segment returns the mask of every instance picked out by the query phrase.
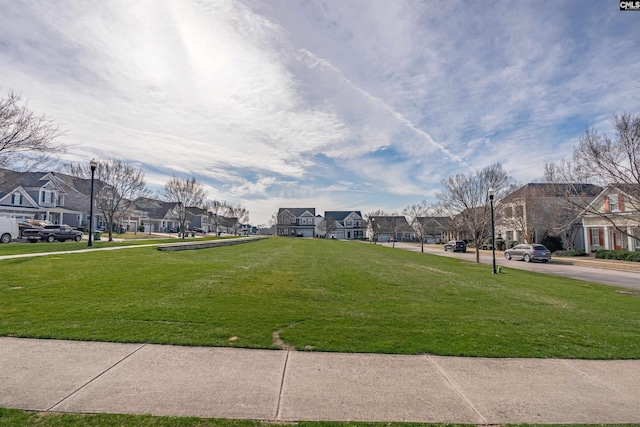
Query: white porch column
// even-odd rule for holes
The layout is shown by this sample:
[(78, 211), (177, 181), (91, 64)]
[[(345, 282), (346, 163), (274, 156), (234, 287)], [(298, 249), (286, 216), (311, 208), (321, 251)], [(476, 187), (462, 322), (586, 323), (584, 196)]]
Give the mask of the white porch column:
[(633, 232), (632, 227), (628, 226), (626, 230), (627, 234), (627, 241), (628, 245), (627, 246), (629, 251), (635, 251), (635, 240), (632, 236)]
[(612, 249), (611, 240), (611, 227), (609, 226), (605, 226), (604, 229), (604, 249), (610, 250)]
[(585, 250), (586, 254), (590, 254), (591, 252), (591, 241), (590, 236), (591, 238), (590, 228), (585, 227), (583, 228), (584, 242)]

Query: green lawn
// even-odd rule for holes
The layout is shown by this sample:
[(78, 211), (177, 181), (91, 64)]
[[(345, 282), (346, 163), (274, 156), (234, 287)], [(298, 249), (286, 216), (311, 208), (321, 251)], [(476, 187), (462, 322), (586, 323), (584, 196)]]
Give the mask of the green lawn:
[(301, 350), (508, 357), (552, 357), (598, 359), (640, 358), (640, 297), (615, 292), (616, 288), (506, 268), (498, 275), (492, 275), (490, 267), (464, 261), (357, 242), (272, 238), (242, 245), (181, 252), (163, 252), (150, 248), (71, 254), (0, 261), (0, 335), (102, 341), (166, 343), (188, 345), (276, 348), (275, 332), (286, 344)]
[[(282, 423), (266, 421), (219, 419), (205, 419), (193, 417), (158, 417), (146, 415), (81, 414), (37, 413), (11, 409), (0, 409), (0, 427), (32, 426), (43, 427), (121, 427), (125, 426), (150, 427), (284, 427), (294, 425), (301, 427), (436, 427), (449, 427), (464, 426), (459, 424), (440, 423), (436, 424), (420, 423), (332, 422), (310, 421), (298, 421), (294, 423)], [(637, 425), (628, 424), (622, 425), (610, 425), (606, 427), (632, 427)], [(535, 427), (535, 425), (523, 424), (516, 425), (510, 424), (509, 426)], [(586, 425), (575, 425), (562, 425), (562, 427), (586, 427)], [(592, 427), (605, 425), (589, 425)]]

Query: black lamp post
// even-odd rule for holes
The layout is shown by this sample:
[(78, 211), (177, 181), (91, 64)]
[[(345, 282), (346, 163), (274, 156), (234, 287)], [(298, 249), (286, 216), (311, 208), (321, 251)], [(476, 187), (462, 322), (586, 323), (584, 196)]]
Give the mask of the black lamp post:
[(375, 225), (375, 218), (371, 218), (372, 234), (372, 241), (374, 245), (376, 244)]
[(497, 273), (496, 267), (495, 246), (495, 233), (494, 210), (493, 203), (494, 195), (494, 191), (492, 187), (488, 191), (489, 201), (490, 199), (491, 213), (491, 230), (492, 252), (492, 273), (495, 274)]
[(94, 186), (94, 179), (95, 171), (97, 166), (97, 162), (94, 158), (90, 162), (91, 176), (90, 199), (90, 210), (89, 229), (88, 246), (91, 247), (92, 245), (92, 238), (93, 212), (93, 208)]

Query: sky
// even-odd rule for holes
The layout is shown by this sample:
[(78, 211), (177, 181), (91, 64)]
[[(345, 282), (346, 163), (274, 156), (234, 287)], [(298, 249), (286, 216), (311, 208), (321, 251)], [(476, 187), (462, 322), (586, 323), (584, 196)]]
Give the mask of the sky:
[(425, 0), (0, 0), (0, 97), (11, 91), (21, 94), (31, 110), (54, 119), (65, 132), (60, 141), (71, 147), (63, 157), (70, 161), (117, 158), (142, 167), (150, 189), (158, 192), (171, 177), (194, 177), (205, 186), (209, 199), (242, 205), (249, 210), (251, 224), (266, 224), (279, 207), (312, 207), (317, 212), (347, 210), (399, 212), (422, 201), (435, 202), (443, 179), (456, 174), (469, 174), (497, 162), (520, 183), (542, 181), (545, 163), (568, 158), (587, 127), (610, 133), (612, 114), (640, 111), (640, 11), (621, 11), (617, 0), (488, 1)]

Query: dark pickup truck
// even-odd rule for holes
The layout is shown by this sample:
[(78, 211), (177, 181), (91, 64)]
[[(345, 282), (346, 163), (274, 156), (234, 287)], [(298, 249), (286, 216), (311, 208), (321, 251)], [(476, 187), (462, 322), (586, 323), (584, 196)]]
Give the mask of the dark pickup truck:
[(81, 241), (83, 233), (74, 229), (68, 225), (47, 225), (41, 228), (24, 229), (22, 233), (22, 238), (29, 240), (31, 242), (42, 241), (53, 242), (57, 240), (59, 241), (74, 240), (77, 242)]

